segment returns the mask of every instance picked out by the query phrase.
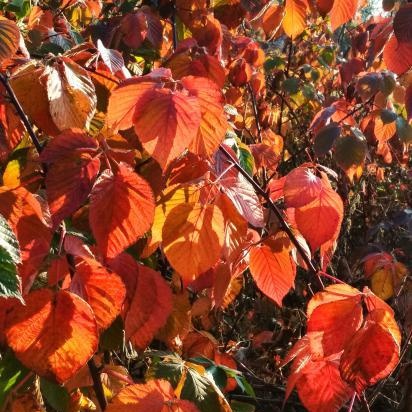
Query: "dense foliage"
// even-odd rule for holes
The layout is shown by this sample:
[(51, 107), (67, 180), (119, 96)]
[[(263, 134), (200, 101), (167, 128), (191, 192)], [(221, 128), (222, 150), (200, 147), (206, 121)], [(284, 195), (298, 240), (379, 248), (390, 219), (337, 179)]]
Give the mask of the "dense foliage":
[(0, 149), (2, 183), (0, 197), (0, 410), (7, 411), (213, 412), (296, 411), (409, 410), (412, 400), (412, 284), (408, 269), (412, 255), (411, 159), (412, 127), (412, 4), (404, 1), (383, 0), (381, 16), (370, 17), (364, 0), (145, 0), (1, 0), (0, 5)]

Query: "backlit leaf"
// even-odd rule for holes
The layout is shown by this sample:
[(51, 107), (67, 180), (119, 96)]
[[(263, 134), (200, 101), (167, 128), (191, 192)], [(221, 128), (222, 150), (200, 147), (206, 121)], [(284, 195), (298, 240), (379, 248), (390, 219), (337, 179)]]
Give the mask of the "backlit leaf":
[(251, 248), (249, 265), (251, 273), (259, 289), (266, 295), (276, 302), (280, 306), (282, 306), (282, 301), (284, 297), (294, 285), (296, 270), (291, 258), (288, 250), (282, 247), (282, 245), (275, 241), (275, 242), (264, 244), (261, 246)]
[(98, 245), (104, 256), (111, 258), (116, 256), (138, 240), (150, 227), (153, 222), (154, 212), (154, 201), (152, 191), (147, 182), (124, 164), (120, 164), (115, 174), (109, 170), (104, 171), (96, 182), (91, 193), (90, 208), (90, 225)]
[[(342, 351), (345, 346), (350, 340), (354, 334), (361, 326), (363, 319), (361, 301), (361, 295), (358, 290), (353, 290), (345, 285), (334, 285), (315, 295), (311, 300), (308, 307), (308, 317), (307, 330), (312, 353), (322, 357), (326, 357)], [(344, 322), (345, 328), (341, 328)]]
[(137, 102), (133, 118), (135, 130), (146, 151), (157, 160), (163, 169), (173, 160), (181, 154), (192, 142), (197, 137), (201, 120), (201, 110), (198, 98), (194, 96), (188, 96), (179, 91), (173, 91), (169, 89), (155, 89), (145, 94)]
[(299, 207), (304, 206), (318, 198), (322, 190), (322, 180), (314, 174), (309, 168), (296, 168), (286, 176), (283, 189), (285, 200), (287, 207)]
[(412, 42), (405, 42), (399, 43), (395, 36), (392, 36), (385, 45), (383, 53), (383, 58), (386, 65), (388, 69), (399, 75), (404, 73), (409, 70), (412, 65)]
[(110, 273), (102, 266), (98, 262), (91, 259), (86, 259), (77, 264), (75, 270), (75, 274), (71, 282), (70, 290), (80, 296), (91, 306), (99, 329), (107, 329), (120, 313), (126, 294), (126, 289), (120, 277), (114, 273)]
[(163, 229), (163, 247), (165, 254), (173, 268), (187, 281), (193, 280), (200, 274), (213, 266), (219, 258), (223, 244), (224, 236), (224, 218), (222, 212), (216, 205), (208, 204), (205, 205), (193, 203), (186, 203), (178, 206), (171, 210), (166, 219)]
[(287, 35), (293, 38), (297, 37), (304, 30), (306, 26), (306, 22), (307, 4), (305, 0), (286, 0), (285, 7), (285, 14), (283, 19), (282, 24), (284, 30)]
[(305, 407), (311, 412), (325, 411), (330, 412), (338, 412), (349, 399), (353, 391), (342, 379), (339, 372), (338, 363), (335, 361), (322, 360), (318, 361), (311, 361), (307, 364), (301, 377), (297, 380), (296, 385), (299, 397)]
[(17, 273), (16, 265), (21, 263), (21, 259), (19, 245), (15, 235), (11, 229), (6, 219), (0, 215), (0, 270), (1, 274), (0, 281), (0, 297), (15, 297), (21, 299), (20, 280)]
[(332, 8), (329, 12), (332, 29), (334, 31), (343, 24), (354, 18), (354, 16), (358, 8), (359, 0), (334, 0)]
[(50, 164), (46, 178), (46, 186), (48, 201), (53, 222), (55, 227), (65, 218), (78, 209), (86, 200), (89, 195), (100, 168), (100, 161), (97, 155), (98, 144), (95, 140), (80, 130), (74, 129), (70, 129), (55, 137), (42, 152), (41, 156), (41, 160), (46, 163)]
[(380, 322), (376, 322), (368, 317), (365, 324), (353, 337), (345, 348), (341, 358), (340, 367), (341, 377), (354, 387), (359, 394), (367, 387), (374, 384), (388, 375), (397, 364), (399, 357), (399, 346), (393, 337)]
[(34, 195), (22, 187), (11, 189), (4, 187), (0, 187), (0, 214), (5, 217), (16, 236), (20, 246), (22, 263), (18, 268), (18, 272), (22, 279), (22, 284), (23, 292), (26, 292), (31, 286), (35, 275), (38, 273), (40, 264), (49, 251), (52, 233), (47, 223), (44, 218), (41, 205)]
[(189, 91), (190, 95), (197, 97), (201, 113), (201, 119), (198, 134), (190, 144), (189, 150), (196, 154), (209, 157), (214, 153), (224, 138), (228, 126), (222, 104), (223, 98), (220, 88), (211, 80), (199, 77), (187, 76), (182, 79), (183, 86)]
[(13, 350), (17, 358), (26, 366), (39, 375), (63, 383), (75, 374), (91, 357), (97, 348), (98, 339), (96, 323), (91, 307), (75, 294), (65, 291), (55, 293), (48, 289), (42, 289), (31, 292), (25, 299), (26, 306), (16, 305), (7, 317), (5, 334), (9, 345)]
[(295, 209), (295, 218), (298, 229), (308, 242), (313, 252), (323, 244), (333, 238), (339, 230), (342, 222), (343, 214), (343, 203), (339, 195), (330, 187), (323, 186), (318, 198), (305, 206)]

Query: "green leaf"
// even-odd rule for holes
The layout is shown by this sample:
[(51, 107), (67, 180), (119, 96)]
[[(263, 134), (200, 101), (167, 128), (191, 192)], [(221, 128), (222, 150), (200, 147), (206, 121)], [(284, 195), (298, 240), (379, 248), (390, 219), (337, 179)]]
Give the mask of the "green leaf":
[(227, 377), (226, 373), (223, 369), (218, 366), (212, 366), (208, 368), (207, 367), (207, 371), (213, 379), (216, 385), (222, 390), (226, 387), (227, 381)]
[(233, 412), (255, 412), (256, 408), (255, 405), (249, 404), (250, 403), (241, 402), (236, 400), (232, 400), (230, 405), (232, 409)]
[(7, 352), (4, 356), (0, 361), (0, 407), (3, 405), (9, 392), (26, 376), (29, 372), (14, 356), (11, 352)]
[(201, 374), (195, 366), (183, 361), (178, 355), (171, 355), (162, 356), (159, 361), (154, 361), (147, 373), (146, 377), (149, 379), (155, 378), (168, 380), (175, 389), (180, 382), (183, 375), (185, 381), (182, 383), (181, 398), (195, 403), (201, 412), (223, 412), (227, 410), (222, 408), (221, 403), (228, 404), (219, 388), (215, 383), (213, 378), (209, 374), (202, 366), (199, 366), (199, 370), (204, 370), (204, 374)]
[(247, 171), (247, 173), (251, 176), (253, 176), (254, 162), (254, 158), (248, 146), (243, 143), (239, 142), (238, 145), (238, 150), (237, 155), (238, 153), (239, 162), (243, 169)]
[(46, 400), (48, 404), (58, 412), (68, 412), (70, 405), (70, 396), (66, 388), (62, 386), (41, 377), (40, 382), (40, 386), (42, 394)]
[(123, 333), (124, 325), (121, 317), (119, 315), (114, 321), (109, 328), (104, 331), (103, 332), (100, 337), (100, 346), (102, 350), (111, 351), (116, 350), (123, 347)]
[(4, 217), (0, 215), (0, 274), (1, 272), (0, 281), (0, 297), (14, 297), (22, 300), (20, 289), (20, 278), (18, 277), (16, 265), (21, 262), (21, 256), (18, 242), (15, 235), (8, 224), (8, 223)]
[(403, 143), (408, 144), (412, 143), (412, 126), (402, 117), (398, 116), (396, 123), (397, 133), (399, 138)]
[(245, 377), (241, 375), (237, 375), (234, 377), (240, 389), (245, 393), (255, 398), (256, 396), (252, 386), (247, 381)]
[(294, 78), (289, 78), (285, 80), (284, 81), (282, 84), (282, 89), (290, 95), (295, 94), (299, 91), (299, 80), (300, 79), (292, 77)]
[(334, 157), (339, 166), (346, 170), (353, 166), (358, 166), (362, 164), (366, 156), (367, 148), (366, 142), (365, 138), (360, 136), (359, 133), (354, 133), (342, 137), (336, 140)]
[(6, 10), (9, 11), (13, 13), (20, 19), (26, 16), (31, 7), (30, 2), (29, 0), (13, 0), (9, 2), (10, 3), (6, 6)]
[(397, 114), (394, 112), (390, 110), (386, 109), (382, 109), (380, 116), (384, 124), (388, 124), (394, 122), (397, 118)]

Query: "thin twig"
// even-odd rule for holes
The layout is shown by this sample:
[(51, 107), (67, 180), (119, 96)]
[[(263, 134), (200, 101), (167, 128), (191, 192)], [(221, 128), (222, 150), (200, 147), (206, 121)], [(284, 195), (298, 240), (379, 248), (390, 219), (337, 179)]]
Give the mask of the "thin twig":
[[(223, 145), (220, 145), (219, 149), (234, 165), (234, 166), (244, 177), (253, 187), (258, 194), (266, 201), (268, 206), (274, 213), (278, 219), (280, 223), (282, 230), (284, 230), (299, 253), (310, 271), (316, 276), (318, 271), (305, 251), (293, 233), (291, 229), (278, 208), (269, 196), (254, 180), (242, 167), (238, 162), (227, 150)], [(318, 275), (317, 278), (322, 286), (323, 287), (322, 281)]]
[(3, 74), (0, 74), (0, 81), (5, 88), (8, 96), (11, 102), (15, 108), (27, 131), (35, 147), (39, 154), (41, 153), (42, 147), (38, 139), (28, 118), (18, 100), (9, 82), (7, 75)]

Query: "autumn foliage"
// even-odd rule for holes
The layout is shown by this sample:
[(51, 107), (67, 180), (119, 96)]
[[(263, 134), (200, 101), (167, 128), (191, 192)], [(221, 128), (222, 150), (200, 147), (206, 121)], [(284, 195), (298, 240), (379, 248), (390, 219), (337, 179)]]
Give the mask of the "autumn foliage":
[(373, 17), (363, 0), (223, 0), (212, 3), (201, 0), (152, 1), (50, 0), (36, 2), (24, 1), (0, 2), (0, 154), (2, 182), (0, 193), (0, 411), (216, 412), (273, 411), (293, 405), (294, 410), (335, 412), (346, 406), (351, 411), (381, 405), (386, 410), (412, 401), (410, 355), (412, 327), (412, 284), (409, 272), (412, 246), (411, 178), (412, 108), (412, 3), (383, 0), (381, 15)]

